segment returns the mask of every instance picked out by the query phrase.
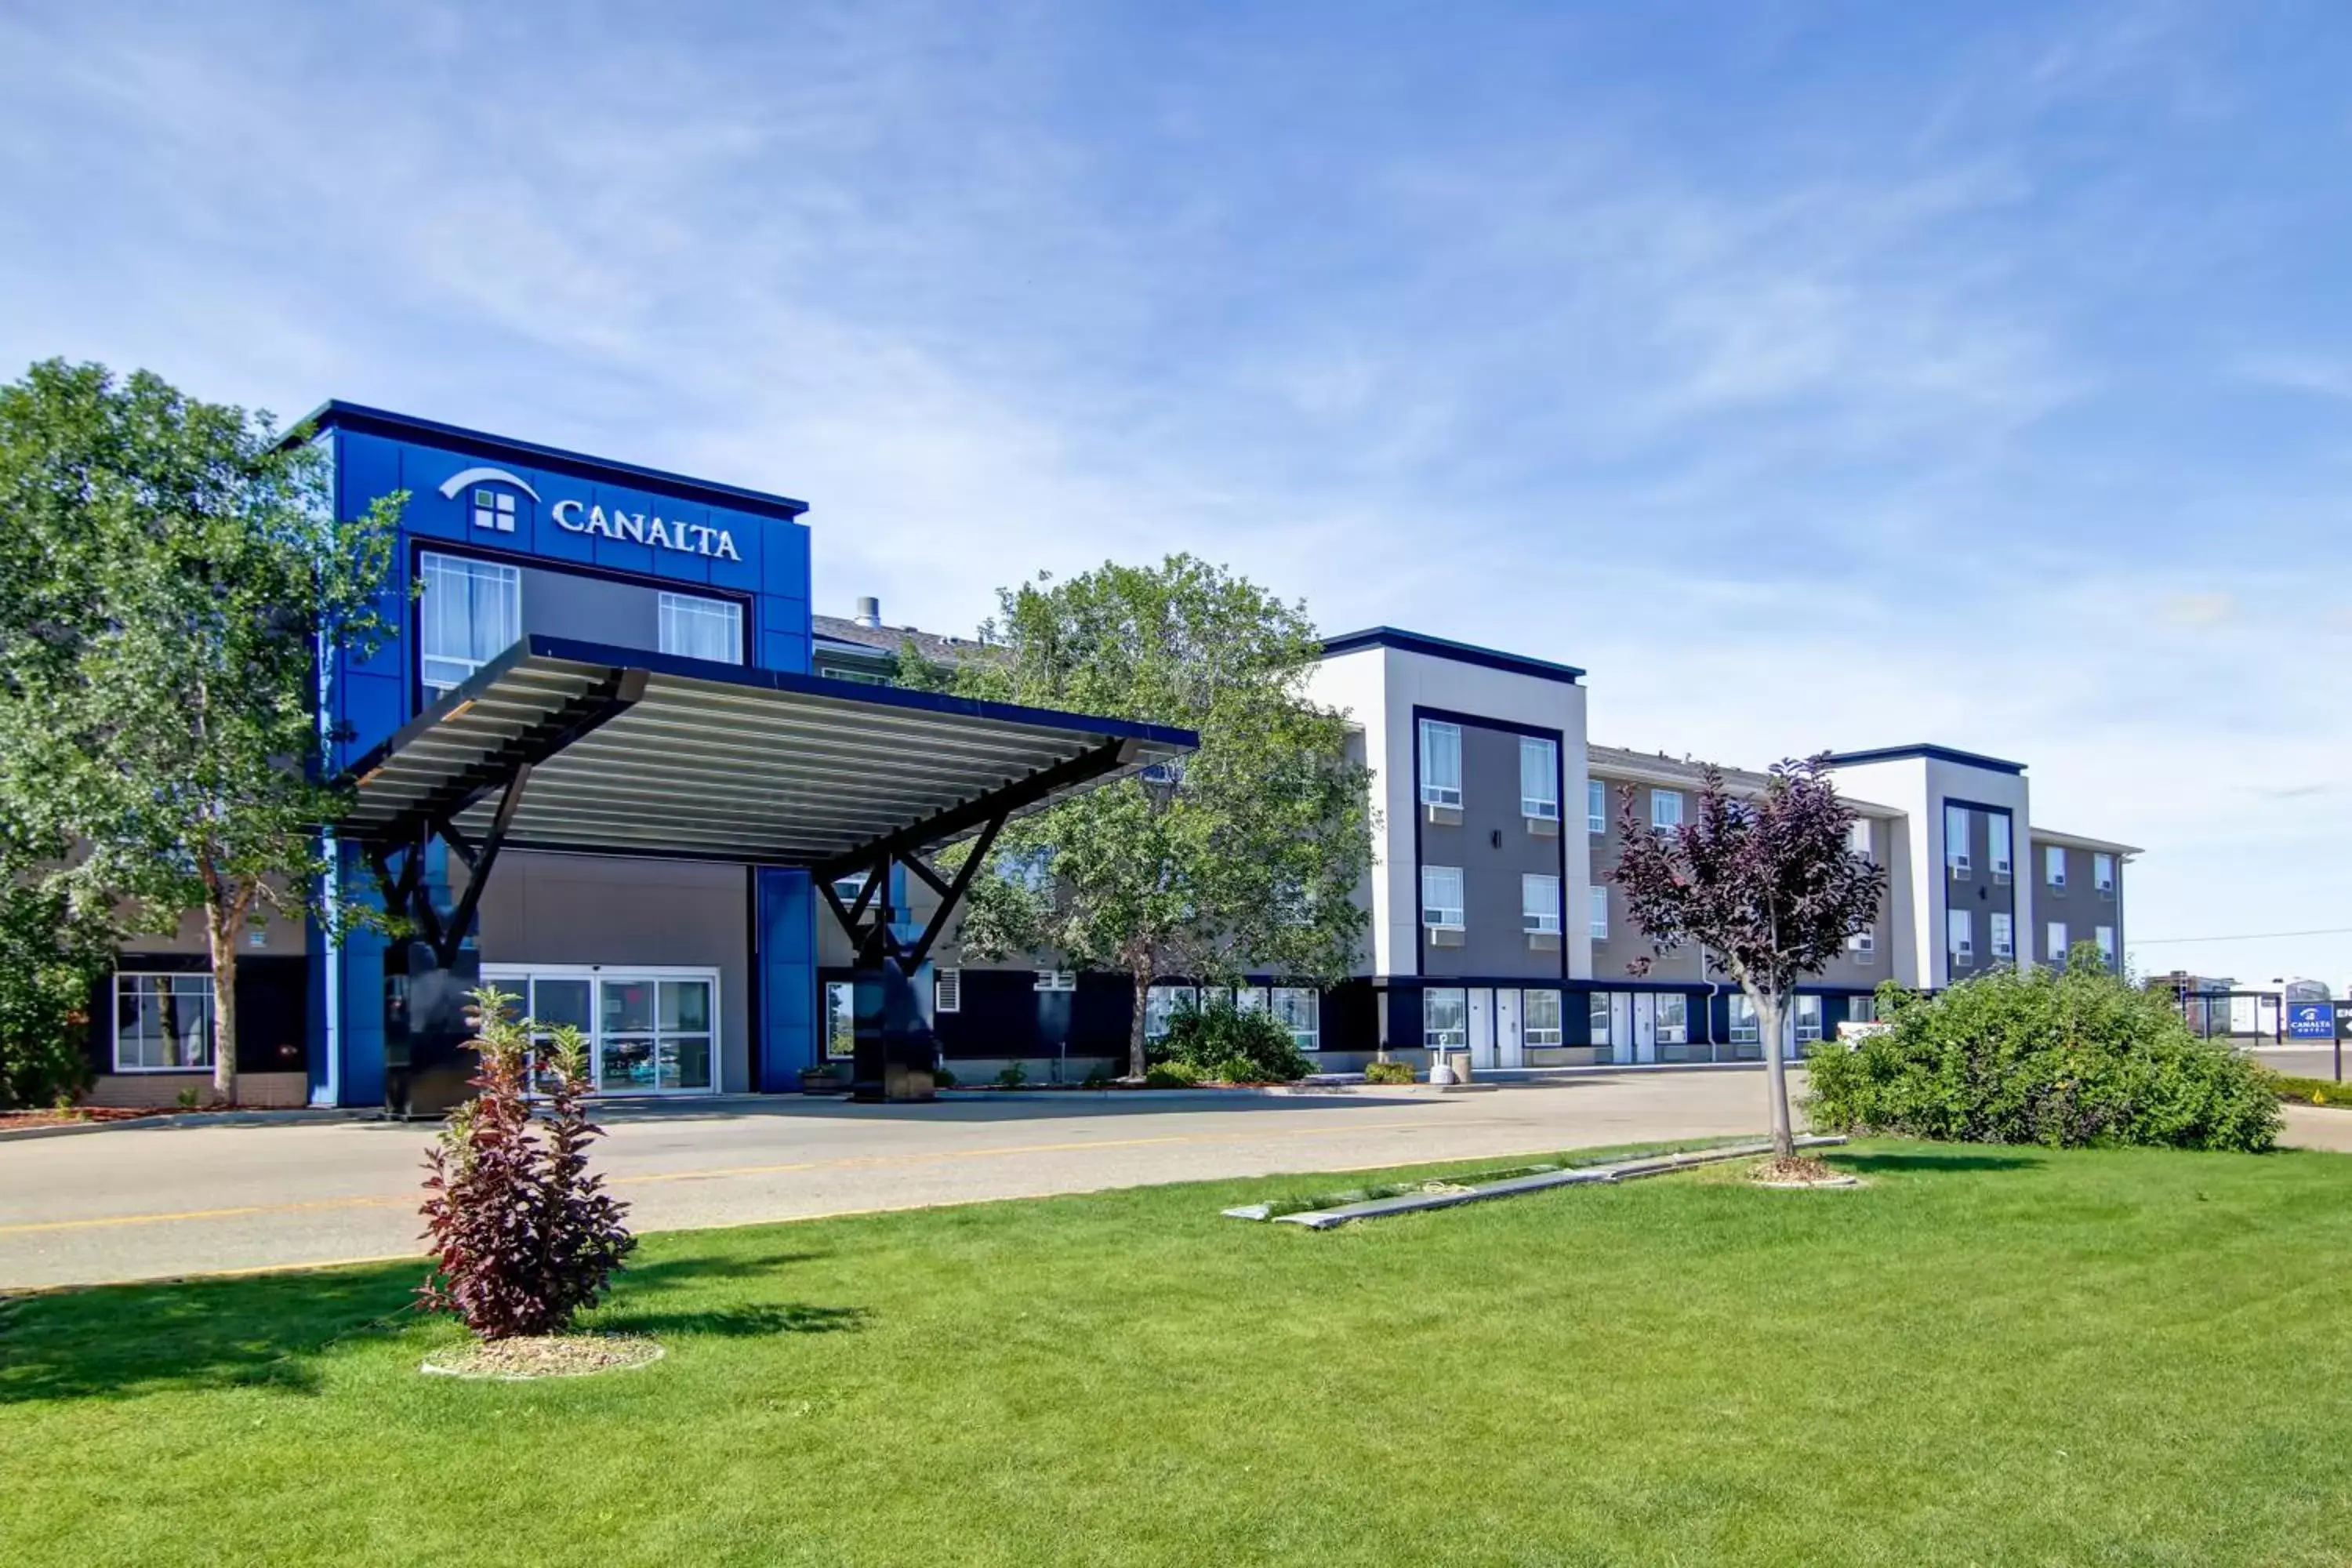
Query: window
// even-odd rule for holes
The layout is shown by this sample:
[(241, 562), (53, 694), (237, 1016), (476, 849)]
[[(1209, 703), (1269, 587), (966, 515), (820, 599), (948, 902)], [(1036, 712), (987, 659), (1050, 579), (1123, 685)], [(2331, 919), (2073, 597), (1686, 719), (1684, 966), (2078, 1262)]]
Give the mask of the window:
[(1854, 1024), (1867, 1024), (1875, 1022), (1875, 1001), (1874, 996), (1855, 996), (1848, 999), (1847, 1009), (1847, 1022)]
[(1587, 795), (1587, 826), (1589, 834), (1597, 835), (1605, 833), (1607, 826), (1607, 786), (1601, 780), (1588, 780)]
[(2006, 814), (1988, 814), (1989, 854), (1991, 873), (1997, 884), (2010, 880), (2012, 873), (2011, 845), (2011, 821)]
[(2116, 966), (2116, 933), (2114, 926), (2101, 925), (2095, 928), (2095, 939), (2103, 963), (2111, 969)]
[(1557, 821), (1560, 813), (1556, 744), (1551, 740), (1521, 737), (1519, 746), (1523, 816), (1531, 818)]
[(1651, 798), (1653, 828), (1660, 830), (1678, 828), (1683, 824), (1683, 797), (1679, 791), (1654, 788)]
[(1688, 1037), (1688, 998), (1681, 994), (1662, 994), (1655, 998), (1656, 1040), (1659, 1045), (1685, 1045)]
[(1969, 814), (1966, 808), (1948, 805), (1945, 810), (1945, 849), (1948, 874), (1954, 879), (1966, 879), (1971, 875)]
[(1561, 993), (1557, 990), (1529, 990), (1523, 993), (1522, 1041), (1528, 1047), (1554, 1047), (1563, 1044)]
[(1610, 916), (1608, 889), (1604, 884), (1589, 888), (1589, 935), (1597, 941), (1608, 939)]
[(1427, 805), (1458, 807), (1462, 805), (1461, 728), (1455, 724), (1425, 720), (1420, 721), (1421, 778), (1421, 799)]
[(1994, 911), (1990, 914), (1990, 940), (1992, 957), (1998, 960), (2013, 959), (2015, 955), (2013, 937), (2013, 918), (2009, 912)]
[(115, 981), (114, 1070), (118, 1072), (165, 1071), (208, 1068), (214, 1061), (214, 994), (210, 974), (117, 973)]
[(1874, 957), (1874, 931), (1868, 929), (1864, 929), (1850, 935), (1847, 940), (1847, 947), (1855, 963), (1864, 963), (1872, 962)]
[(2061, 846), (2046, 846), (2044, 854), (2046, 884), (2052, 889), (2063, 892), (2066, 885), (2064, 850)]
[(1288, 1029), (1295, 1045), (1302, 1051), (1312, 1052), (1319, 1050), (1319, 994), (1315, 988), (1275, 986), (1271, 990), (1271, 1010), (1276, 1020)]
[(823, 1053), (827, 1060), (853, 1060), (855, 1056), (854, 982), (831, 981), (824, 984), (825, 1025)]
[(707, 1090), (713, 1087), (712, 981), (600, 976), (598, 981), (597, 1084), (600, 1093), (647, 1093), (685, 1089)]
[(2051, 962), (2063, 963), (2067, 955), (2068, 925), (2062, 921), (2050, 921), (2047, 926), (2046, 936), (2046, 955)]
[(1463, 929), (1465, 922), (1462, 869), (1456, 868), (1431, 866), (1423, 868), (1423, 925), (1436, 929)]
[(1794, 1037), (1799, 1043), (1820, 1042), (1823, 1034), (1822, 998), (1817, 995), (1799, 995), (1793, 998), (1794, 1022)]
[(517, 503), (514, 494), (492, 490), (487, 488), (477, 488), (473, 493), (472, 521), (475, 528), (509, 533), (515, 531)]
[(1561, 930), (1560, 885), (1558, 876), (1544, 874), (1522, 874), (1522, 909), (1524, 928), (1528, 932), (1558, 934)]
[(428, 694), (436, 696), (457, 685), (518, 640), (521, 633), (520, 611), (520, 571), (514, 566), (426, 552), (420, 563), (424, 589), (417, 607), (421, 680)]
[(868, 873), (861, 870), (835, 879), (831, 884), (835, 895), (845, 905), (855, 905), (866, 885)]
[(1076, 988), (1076, 973), (1071, 971), (1038, 970), (1033, 972), (1033, 990), (1040, 992), (1074, 992)]
[(1198, 992), (1194, 986), (1171, 985), (1151, 985), (1146, 993), (1145, 1032), (1147, 1039), (1157, 1039), (1164, 1037), (1175, 1014), (1179, 1009), (1198, 1006)]
[(1609, 993), (1588, 993), (1590, 1041), (1594, 1047), (1605, 1048), (1612, 1045), (1612, 1006)]
[(961, 1006), (961, 972), (959, 968), (942, 968), (936, 971), (934, 976), (934, 1012), (940, 1014), (959, 1013)]
[(1760, 1043), (1760, 1026), (1758, 1013), (1752, 1001), (1743, 994), (1731, 996), (1729, 1011), (1729, 1031), (1731, 1043), (1735, 1045), (1755, 1045)]
[(662, 591), (658, 595), (658, 634), (660, 652), (727, 664), (743, 663), (740, 604)]
[(1871, 821), (1866, 818), (1856, 818), (1851, 825), (1849, 832), (1850, 849), (1855, 855), (1866, 858), (1872, 853), (1873, 830)]
[(1972, 921), (1970, 911), (1964, 910), (1949, 910), (1948, 913), (1948, 952), (1952, 963), (1957, 965), (1971, 965), (1974, 962)]
[(2112, 899), (2116, 891), (2116, 863), (2114, 855), (2095, 852), (2092, 858), (2095, 890), (2104, 898)]
[(1240, 1013), (1265, 1012), (1268, 1005), (1268, 991), (1265, 986), (1243, 985), (1234, 989), (1231, 996), (1235, 1010)]
[(1431, 1048), (1463, 1048), (1466, 1043), (1466, 992), (1457, 988), (1423, 990), (1423, 1037), (1425, 1046)]

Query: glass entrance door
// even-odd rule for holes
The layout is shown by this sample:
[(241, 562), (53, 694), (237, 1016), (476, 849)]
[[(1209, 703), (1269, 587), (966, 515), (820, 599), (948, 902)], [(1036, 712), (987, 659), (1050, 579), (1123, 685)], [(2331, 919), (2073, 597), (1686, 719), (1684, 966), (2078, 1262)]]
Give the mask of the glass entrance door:
[(586, 1036), (595, 1091), (601, 1094), (707, 1093), (715, 1089), (715, 975), (669, 972), (631, 973), (485, 965), (485, 979), (522, 995), (543, 1040), (546, 1029), (569, 1023)]

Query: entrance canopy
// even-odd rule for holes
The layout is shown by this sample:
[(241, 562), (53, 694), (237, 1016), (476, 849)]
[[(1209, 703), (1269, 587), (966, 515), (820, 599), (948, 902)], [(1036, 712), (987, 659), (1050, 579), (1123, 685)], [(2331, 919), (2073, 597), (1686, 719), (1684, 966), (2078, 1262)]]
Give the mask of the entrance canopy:
[(1192, 731), (531, 636), (488, 664), (354, 766), (358, 803), (341, 830), (360, 840), (399, 845), (453, 829), (459, 839), (495, 838), (508, 847), (809, 867), (828, 877), (962, 837), (1120, 774), (1166, 762), (1194, 748)]

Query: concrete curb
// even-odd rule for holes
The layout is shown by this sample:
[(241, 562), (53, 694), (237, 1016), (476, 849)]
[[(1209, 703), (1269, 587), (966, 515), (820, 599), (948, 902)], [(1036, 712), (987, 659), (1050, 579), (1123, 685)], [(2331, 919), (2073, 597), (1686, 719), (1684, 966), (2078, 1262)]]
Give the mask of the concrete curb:
[(102, 1133), (213, 1126), (257, 1126), (309, 1124), (370, 1119), (381, 1112), (338, 1108), (307, 1108), (279, 1110), (250, 1110), (184, 1112), (109, 1121), (77, 1122), (0, 1130), (0, 1142)]

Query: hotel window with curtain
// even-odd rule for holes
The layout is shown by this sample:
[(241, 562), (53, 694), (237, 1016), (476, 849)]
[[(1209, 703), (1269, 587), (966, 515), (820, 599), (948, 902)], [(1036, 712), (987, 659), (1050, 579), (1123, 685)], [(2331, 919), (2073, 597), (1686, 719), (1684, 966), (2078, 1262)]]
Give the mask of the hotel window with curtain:
[(658, 596), (659, 652), (737, 666), (743, 663), (741, 606), (736, 603), (663, 591)]
[(1563, 1044), (1562, 993), (1555, 989), (1531, 989), (1523, 992), (1523, 1044), (1530, 1047), (1555, 1047)]
[(1422, 775), (1420, 792), (1423, 804), (1458, 808), (1463, 804), (1461, 729), (1457, 724), (1424, 720), (1419, 725)]
[(457, 685), (521, 637), (520, 570), (511, 565), (427, 552), (419, 563), (423, 587), (417, 608), (420, 679), (428, 696), (436, 697)]
[(1607, 828), (1607, 786), (1602, 780), (1593, 779), (1588, 781), (1587, 796), (1587, 826), (1589, 834), (1598, 835), (1605, 833)]
[(1522, 903), (1524, 929), (1530, 933), (1555, 934), (1560, 931), (1560, 883), (1558, 876), (1530, 873), (1522, 875)]
[(1557, 821), (1559, 816), (1557, 746), (1551, 740), (1522, 737), (1519, 743), (1523, 816), (1532, 819)]

